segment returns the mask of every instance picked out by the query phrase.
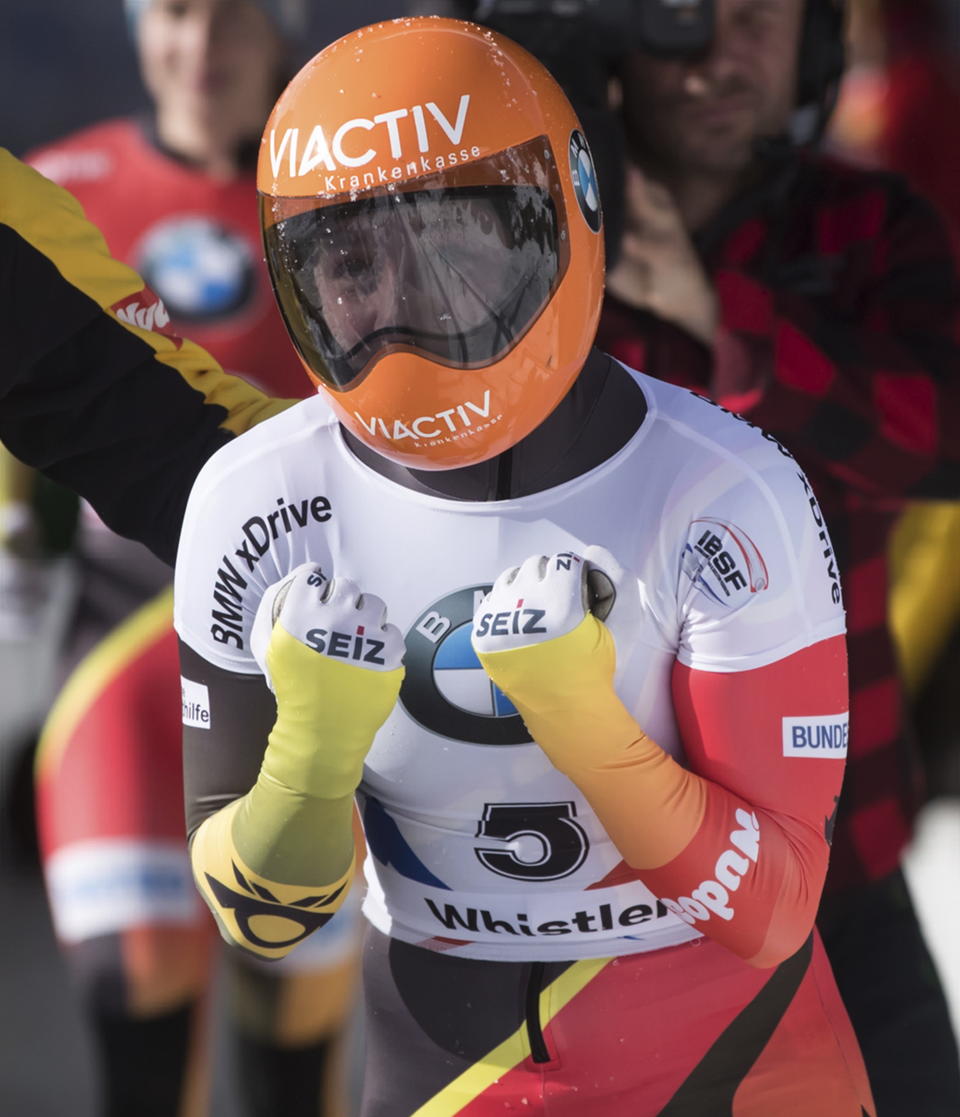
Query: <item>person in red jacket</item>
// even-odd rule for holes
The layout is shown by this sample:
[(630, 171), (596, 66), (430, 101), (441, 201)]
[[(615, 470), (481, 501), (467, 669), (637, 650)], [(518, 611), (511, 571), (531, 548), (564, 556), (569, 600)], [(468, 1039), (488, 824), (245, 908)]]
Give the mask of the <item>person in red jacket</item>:
[[(46, 727), (37, 770), (37, 805), (41, 849), (54, 924), (95, 1040), (107, 1113), (200, 1114), (208, 1104), (206, 1049), (200, 1038), (213, 963), (210, 920), (193, 900), (184, 840), (180, 767), (180, 699), (168, 594), (139, 611), (135, 608), (169, 579), (169, 570), (138, 546), (111, 533), (87, 507), (74, 553), (82, 590), (60, 670), (80, 661)], [(290, 344), (263, 265), (254, 171), (260, 130), (278, 89), (292, 71), (293, 50), (306, 28), (306, 4), (215, 0), (132, 0), (126, 8), (152, 110), (144, 119), (125, 118), (99, 123), (29, 154), (28, 162), (72, 192), (104, 233), (114, 254), (134, 265), (160, 297), (170, 329), (195, 339), (227, 366), (278, 397), (307, 396), (312, 389)], [(226, 1019), (237, 1050), (238, 1089), (250, 1114), (263, 1114), (264, 1098), (284, 1082), (287, 1113), (342, 1113), (338, 1036), (352, 1006), (356, 948), (349, 912), (340, 931), (296, 966), (274, 971), (247, 964), (230, 951), (231, 1004)]]
[(842, 580), (848, 627), (851, 697), (849, 761), (837, 819), (819, 927), (863, 1050), (880, 1113), (950, 1114), (960, 1110), (960, 1070), (946, 1007), (899, 866), (922, 793), (906, 725), (887, 613), (887, 545), (891, 530), (906, 499), (960, 497), (960, 381), (957, 377), (960, 281), (948, 234), (933, 209), (899, 178), (818, 153), (815, 142), (829, 114), (842, 68), (842, 5), (830, 0), (759, 2), (720, 0), (711, 50), (693, 61), (664, 61), (637, 50), (615, 63), (627, 149), (626, 226), (617, 260), (609, 271), (599, 342), (608, 352), (652, 375), (709, 396), (774, 434), (797, 456), (816, 494), (833, 542), (823, 552), (831, 576)]
[(105, 234), (112, 253), (130, 264), (165, 303), (174, 330), (209, 350), (225, 368), (237, 371), (277, 396), (303, 397), (310, 389), (273, 300), (262, 257), (256, 202), (255, 168), (261, 127), (282, 84), (292, 73), (291, 46), (306, 30), (307, 5), (301, 0), (288, 5), (271, 0), (175, 0), (128, 0), (126, 7), (143, 81), (151, 100), (151, 110), (141, 117), (123, 117), (96, 123), (28, 153), (25, 160), (78, 198), (87, 216)]

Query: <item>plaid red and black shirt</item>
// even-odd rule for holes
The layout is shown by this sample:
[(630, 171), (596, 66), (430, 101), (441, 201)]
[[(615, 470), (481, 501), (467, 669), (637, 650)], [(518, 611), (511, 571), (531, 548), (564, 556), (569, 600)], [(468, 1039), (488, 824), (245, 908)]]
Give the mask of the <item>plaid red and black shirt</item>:
[(960, 280), (949, 237), (938, 215), (897, 176), (852, 167), (821, 155), (810, 155), (779, 171), (751, 194), (739, 199), (695, 240), (719, 300), (720, 323), (713, 352), (671, 323), (608, 298), (598, 337), (599, 347), (641, 371), (712, 397), (766, 429), (789, 448), (809, 477), (828, 522), (842, 580), (847, 616), (851, 701), (849, 754), (826, 888), (827, 894), (884, 876), (897, 867), (922, 795), (887, 619), (887, 547), (891, 530), (906, 498), (960, 498)]

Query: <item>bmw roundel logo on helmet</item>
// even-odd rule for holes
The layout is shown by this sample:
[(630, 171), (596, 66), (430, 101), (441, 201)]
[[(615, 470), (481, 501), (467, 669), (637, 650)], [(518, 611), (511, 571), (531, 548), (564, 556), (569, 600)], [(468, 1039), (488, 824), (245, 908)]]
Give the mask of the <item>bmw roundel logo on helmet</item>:
[(532, 739), (511, 701), (488, 677), (473, 650), (471, 642), (472, 620), (477, 603), (492, 587), (487, 584), (467, 587), (446, 595), (424, 610), (406, 633), (405, 676), (399, 699), (412, 718), (427, 730), (449, 738), (479, 745), (519, 745), (532, 743)]
[(590, 229), (595, 232), (600, 232), (602, 216), (599, 189), (595, 167), (585, 136), (577, 129), (571, 133), (569, 144), (569, 158), (571, 174), (575, 192), (581, 213)]

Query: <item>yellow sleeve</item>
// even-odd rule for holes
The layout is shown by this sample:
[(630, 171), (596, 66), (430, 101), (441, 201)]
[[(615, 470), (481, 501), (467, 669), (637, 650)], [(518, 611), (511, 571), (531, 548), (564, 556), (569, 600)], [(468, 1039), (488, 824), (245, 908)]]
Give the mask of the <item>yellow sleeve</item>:
[(376, 733), (395, 704), (404, 669), (377, 672), (319, 655), (277, 625), (273, 631), (268, 656), (277, 699), (277, 716), (269, 736), (257, 780), (250, 791), (206, 819), (196, 831), (190, 848), (194, 877), (226, 940), (264, 958), (280, 958), (330, 918), (344, 901), (354, 873), (356, 840), (354, 793), (361, 780), (364, 759)]
[(167, 561), (172, 558), (189, 489), (201, 466), (224, 442), (295, 402), (268, 398), (240, 378), (227, 375), (205, 350), (168, 332), (166, 309), (135, 272), (111, 256), (99, 231), (86, 218), (74, 196), (0, 148), (0, 331), (5, 353), (0, 365), (0, 439), (18, 458), (89, 499), (106, 522), (122, 534), (141, 540)]
[[(330, 919), (345, 900), (354, 875), (355, 859), (351, 844), (344, 848), (344, 841), (352, 842), (352, 800), (332, 802), (292, 796), (285, 789), (273, 787), (261, 777), (253, 791), (205, 820), (191, 842), (191, 857), (197, 886), (209, 906), (226, 941), (260, 957), (278, 960)], [(325, 877), (318, 873), (316, 850), (327, 848), (326, 835), (347, 859)], [(339, 859), (325, 856), (322, 863), (328, 867)]]

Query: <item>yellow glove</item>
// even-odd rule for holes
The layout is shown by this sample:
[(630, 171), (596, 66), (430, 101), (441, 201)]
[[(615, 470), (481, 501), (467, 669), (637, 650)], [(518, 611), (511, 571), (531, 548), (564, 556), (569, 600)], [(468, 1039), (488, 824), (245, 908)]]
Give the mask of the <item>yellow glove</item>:
[(277, 718), (269, 737), (257, 783), (248, 793), (204, 821), (193, 838), (191, 856), (197, 883), (227, 940), (263, 957), (279, 958), (330, 918), (345, 898), (354, 871), (353, 794), (360, 781), (364, 760), (377, 732), (394, 707), (403, 675), (403, 640), (398, 628), (387, 623), (383, 601), (361, 593), (349, 579), (328, 580), (317, 566), (306, 563), (266, 592), (255, 619), (251, 647), (277, 699)]
[(401, 663), (404, 647), (402, 635), (396, 627), (386, 623), (386, 607), (380, 598), (362, 593), (349, 579), (328, 580), (317, 565), (303, 563), (288, 578), (269, 589), (262, 600), (254, 624), (251, 647), (277, 700), (277, 719), (263, 760), (262, 773), (284, 786), (313, 797), (331, 799), (352, 795), (361, 780), (363, 763), (376, 734), (395, 705), (404, 673)]
[(533, 557), (501, 575), (475, 612), (471, 643), (488, 675), (515, 705), (532, 736), (557, 769), (569, 777), (584, 794), (625, 860), (637, 867), (661, 866), (686, 845), (704, 815), (704, 796), (701, 784), (646, 735), (617, 695), (614, 683), (617, 663), (614, 638), (603, 617), (624, 637), (640, 623), (640, 584), (625, 574), (614, 558), (600, 547), (589, 547), (583, 557), (568, 553)]
[[(501, 575), (475, 612), (472, 645), (488, 675), (513, 701), (533, 737), (548, 754), (555, 767), (567, 774), (593, 763), (635, 740), (642, 732), (613, 689), (617, 655), (611, 633), (593, 611), (607, 617), (619, 597), (617, 581), (636, 594), (610, 553), (596, 547), (587, 549), (588, 557), (569, 553), (533, 557)], [(616, 582), (600, 565), (615, 572)]]

